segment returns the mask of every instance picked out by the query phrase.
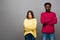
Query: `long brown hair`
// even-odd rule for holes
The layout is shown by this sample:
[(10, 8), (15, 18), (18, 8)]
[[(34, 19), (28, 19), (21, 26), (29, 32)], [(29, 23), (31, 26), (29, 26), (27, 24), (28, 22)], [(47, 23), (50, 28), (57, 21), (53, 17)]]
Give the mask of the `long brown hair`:
[(32, 16), (33, 19), (34, 17), (34, 15), (32, 10), (29, 10), (27, 13), (27, 14), (26, 18), (30, 19), (29, 18), (28, 16), (30, 12)]

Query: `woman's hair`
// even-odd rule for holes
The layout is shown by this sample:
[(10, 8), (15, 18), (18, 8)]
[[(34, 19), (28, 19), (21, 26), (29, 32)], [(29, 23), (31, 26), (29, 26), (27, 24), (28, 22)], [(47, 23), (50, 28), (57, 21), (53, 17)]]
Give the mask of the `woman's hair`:
[(32, 10), (29, 10), (27, 13), (27, 14), (26, 18), (30, 19), (29, 18), (28, 16), (30, 12), (32, 16), (33, 19), (34, 17), (34, 15)]

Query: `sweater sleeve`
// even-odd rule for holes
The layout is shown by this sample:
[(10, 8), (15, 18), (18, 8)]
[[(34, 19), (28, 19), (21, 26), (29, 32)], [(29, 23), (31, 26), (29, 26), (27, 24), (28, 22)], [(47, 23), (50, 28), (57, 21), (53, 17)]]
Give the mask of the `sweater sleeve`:
[(28, 20), (26, 19), (24, 19), (24, 30), (29, 30), (29, 29), (28, 26), (29, 28)]
[(37, 20), (35, 18), (33, 22), (32, 21), (32, 25), (30, 25), (30, 27), (27, 28), (34, 30), (32, 29), (36, 29), (37, 24)]
[(55, 12), (52, 19), (53, 20), (48, 23), (50, 24), (56, 24), (57, 22), (57, 18)]
[(36, 29), (37, 23), (37, 21), (38, 20), (34, 19), (31, 24), (31, 26), (27, 21), (26, 19), (24, 22), (24, 26), (25, 30), (31, 30)]
[(28, 24), (28, 20), (26, 18), (24, 21), (24, 27), (28, 27), (29, 25)]
[(40, 19), (42, 24), (45, 24), (52, 20), (53, 19), (45, 19), (45, 16), (42, 12), (41, 14), (41, 18)]
[(32, 28), (30, 29), (36, 29), (37, 25), (37, 20), (35, 18), (34, 21), (32, 25)]

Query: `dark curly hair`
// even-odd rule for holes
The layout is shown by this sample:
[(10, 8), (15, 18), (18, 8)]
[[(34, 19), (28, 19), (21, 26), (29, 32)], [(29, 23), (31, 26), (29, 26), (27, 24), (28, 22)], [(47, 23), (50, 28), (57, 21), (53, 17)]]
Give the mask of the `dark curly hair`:
[(44, 4), (44, 7), (46, 7), (46, 5), (50, 5), (50, 8), (52, 6), (51, 3), (48, 2)]

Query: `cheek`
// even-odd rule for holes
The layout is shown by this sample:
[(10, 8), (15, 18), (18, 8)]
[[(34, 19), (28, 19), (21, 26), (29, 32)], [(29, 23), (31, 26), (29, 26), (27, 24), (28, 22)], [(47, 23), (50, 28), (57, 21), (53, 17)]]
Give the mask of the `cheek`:
[(51, 8), (47, 8), (45, 9), (49, 9)]
[(50, 7), (46, 7), (45, 9), (52, 9)]

